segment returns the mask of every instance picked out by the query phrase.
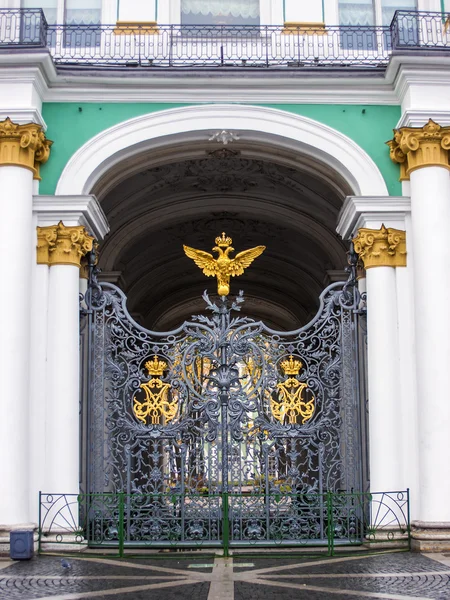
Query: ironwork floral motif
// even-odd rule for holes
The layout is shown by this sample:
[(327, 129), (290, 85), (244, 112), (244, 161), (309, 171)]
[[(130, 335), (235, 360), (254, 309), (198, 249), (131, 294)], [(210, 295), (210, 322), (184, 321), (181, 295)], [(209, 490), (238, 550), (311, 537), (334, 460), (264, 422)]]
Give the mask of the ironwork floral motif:
[[(204, 294), (207, 312), (169, 332), (151, 332), (139, 326), (128, 314), (125, 295), (113, 284), (97, 282), (94, 272), (83, 304), (90, 337), (86, 357), (89, 379), (84, 407), (87, 425), (86, 488), (89, 493), (124, 493), (134, 501), (125, 509), (127, 541), (131, 542), (221, 545), (227, 527), (230, 543), (247, 541), (257, 543), (326, 538), (325, 512), (311, 500), (326, 491), (357, 490), (363, 487), (361, 463), (360, 408), (357, 374), (357, 323), (360, 300), (353, 275), (347, 283), (332, 284), (321, 294), (319, 312), (309, 324), (293, 332), (276, 332), (260, 322), (238, 315), (244, 295), (214, 301)], [(113, 517), (107, 519), (110, 532), (115, 529)], [(296, 373), (288, 373), (292, 360)]]

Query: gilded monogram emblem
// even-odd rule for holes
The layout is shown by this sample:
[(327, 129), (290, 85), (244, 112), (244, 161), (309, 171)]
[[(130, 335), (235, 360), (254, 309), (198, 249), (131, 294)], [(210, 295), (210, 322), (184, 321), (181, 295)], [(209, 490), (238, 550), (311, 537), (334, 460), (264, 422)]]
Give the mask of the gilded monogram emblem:
[(162, 381), (161, 377), (168, 366), (166, 362), (160, 359), (155, 355), (152, 361), (146, 361), (145, 366), (151, 379), (145, 383), (141, 384), (140, 387), (145, 393), (145, 398), (141, 403), (135, 395), (133, 402), (133, 411), (136, 417), (142, 422), (147, 425), (167, 424), (175, 418), (178, 406), (176, 400), (171, 400), (169, 396), (170, 384)]
[(290, 376), (283, 382), (277, 384), (278, 391), (278, 395), (277, 399), (271, 398), (271, 409), (273, 416), (283, 424), (297, 424), (300, 417), (302, 424), (306, 423), (313, 415), (315, 408), (314, 397), (306, 401), (304, 398), (304, 393), (308, 386), (307, 384), (299, 381), (296, 377), (302, 367), (302, 362), (299, 360), (294, 360), (292, 354), (288, 360), (281, 362), (281, 367), (285, 375)]

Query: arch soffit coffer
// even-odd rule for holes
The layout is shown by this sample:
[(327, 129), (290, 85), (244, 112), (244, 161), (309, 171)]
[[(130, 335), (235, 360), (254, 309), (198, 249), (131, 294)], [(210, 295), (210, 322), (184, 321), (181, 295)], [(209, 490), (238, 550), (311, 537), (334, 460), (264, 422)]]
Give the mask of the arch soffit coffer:
[[(134, 156), (120, 164), (120, 169), (110, 169), (95, 185), (92, 191), (101, 202), (118, 188), (121, 196), (127, 197), (129, 192), (129, 182), (142, 182), (147, 174), (160, 169), (176, 167), (180, 163), (190, 163), (204, 161), (210, 161), (216, 146), (212, 146), (204, 138), (188, 144), (172, 143), (157, 151), (153, 151)], [(299, 154), (298, 149), (291, 149), (287, 152), (282, 148), (268, 145), (267, 140), (259, 140), (259, 145), (246, 139), (234, 143), (233, 150), (241, 160), (258, 162), (278, 168), (291, 169), (303, 177), (312, 178), (328, 188), (336, 197), (344, 197), (352, 193), (352, 188), (341, 176), (326, 165), (304, 154)], [(198, 134), (203, 135), (204, 131)]]
[(327, 181), (318, 178), (317, 174), (308, 174), (301, 170), (259, 160), (236, 158), (215, 159), (210, 157), (167, 164), (162, 167), (146, 170), (121, 182), (118, 186), (103, 198), (102, 205), (109, 217), (116, 225), (139, 216), (146, 209), (150, 197), (152, 208), (156, 208), (181, 201), (185, 195), (189, 195), (191, 203), (198, 197), (201, 203), (203, 198), (214, 201), (218, 195), (227, 197), (224, 202), (233, 201), (233, 197), (245, 193), (245, 201), (250, 197), (274, 203), (280, 202), (280, 189), (283, 190), (282, 199), (285, 203), (296, 199), (305, 212), (324, 213), (324, 216), (334, 220), (348, 191), (331, 187)]
[[(270, 206), (265, 213), (260, 205), (255, 207), (261, 219), (266, 218), (268, 222), (289, 224), (291, 232), (305, 238), (321, 249), (329, 258), (330, 263), (337, 268), (341, 267), (344, 248), (342, 243), (333, 232), (311, 217), (288, 209), (281, 210), (277, 215)], [(132, 220), (121, 228), (102, 245), (102, 265), (105, 270), (110, 271), (115, 269), (120, 258), (134, 246), (144, 242), (155, 228), (154, 211), (150, 210), (147, 214), (141, 216), (139, 220)], [(166, 226), (175, 226), (182, 220), (187, 220), (192, 217), (186, 214), (181, 205), (178, 216), (174, 210), (171, 215), (171, 222), (165, 221)], [(240, 218), (252, 218), (252, 206), (247, 204)], [(275, 217), (279, 216), (279, 220)]]
[[(232, 283), (233, 293), (238, 291), (243, 285), (245, 289), (252, 288), (258, 288), (263, 298), (271, 293), (286, 302), (291, 298), (293, 304), (296, 305), (300, 296), (299, 292), (314, 305), (323, 287), (323, 281), (318, 281), (314, 275), (299, 267), (279, 261), (270, 260), (262, 267), (254, 266), (253, 271), (245, 275), (245, 282), (233, 279)], [(191, 286), (197, 290), (209, 289), (214, 291), (214, 280), (206, 279), (200, 275), (193, 277), (190, 270), (173, 269), (173, 263), (169, 262), (165, 269), (161, 267), (146, 273), (142, 273), (141, 277), (136, 277), (131, 281), (127, 280), (129, 297), (133, 299), (132, 310), (138, 310), (144, 312), (143, 308), (148, 298), (148, 291), (158, 280), (158, 293), (153, 295), (149, 302), (157, 302), (158, 298), (171, 297), (175, 294), (182, 293)], [(275, 273), (280, 275), (270, 277), (270, 273)]]

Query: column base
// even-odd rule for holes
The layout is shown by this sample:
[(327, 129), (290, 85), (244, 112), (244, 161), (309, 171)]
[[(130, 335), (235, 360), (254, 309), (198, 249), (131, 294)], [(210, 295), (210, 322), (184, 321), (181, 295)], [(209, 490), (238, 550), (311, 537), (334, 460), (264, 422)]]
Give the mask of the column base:
[(87, 541), (83, 538), (82, 534), (69, 533), (65, 530), (58, 531), (56, 530), (51, 533), (43, 532), (41, 539), (41, 552), (62, 553), (60, 554), (69, 553), (82, 553), (89, 550)]
[(413, 521), (411, 528), (411, 550), (418, 552), (437, 552), (450, 551), (450, 522), (433, 522)]

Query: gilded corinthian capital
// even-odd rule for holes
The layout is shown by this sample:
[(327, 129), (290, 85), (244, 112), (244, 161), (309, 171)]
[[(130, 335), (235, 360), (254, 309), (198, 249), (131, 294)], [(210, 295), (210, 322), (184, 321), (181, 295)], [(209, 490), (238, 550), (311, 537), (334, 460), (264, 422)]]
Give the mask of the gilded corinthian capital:
[(421, 128), (409, 127), (403, 127), (397, 130), (394, 129), (394, 138), (386, 143), (390, 146), (390, 157), (393, 162), (400, 164), (401, 173), (400, 180), (408, 180), (411, 172), (422, 167), (433, 166), (439, 166), (450, 169), (448, 151), (450, 148), (450, 126), (442, 127), (431, 119), (429, 119), (428, 123)]
[(50, 147), (53, 142), (47, 139), (44, 134), (40, 125), (33, 123), (22, 125), (14, 123), (8, 118), (4, 121), (0, 122), (0, 166), (10, 165), (23, 167), (29, 169), (33, 172), (34, 179), (40, 179), (39, 172), (40, 164), (44, 163), (48, 160), (50, 153)]
[(385, 227), (383, 224), (380, 230), (376, 230), (364, 228), (359, 229), (358, 234), (353, 240), (355, 252), (359, 255), (364, 264), (365, 269), (382, 266), (397, 267), (406, 266), (406, 236), (405, 231)]
[(66, 226), (60, 221), (57, 225), (46, 227), (37, 227), (37, 264), (60, 265), (72, 265), (80, 267), (82, 257), (92, 250), (94, 241), (93, 237), (89, 235), (83, 226)]

